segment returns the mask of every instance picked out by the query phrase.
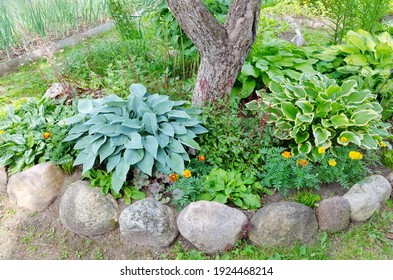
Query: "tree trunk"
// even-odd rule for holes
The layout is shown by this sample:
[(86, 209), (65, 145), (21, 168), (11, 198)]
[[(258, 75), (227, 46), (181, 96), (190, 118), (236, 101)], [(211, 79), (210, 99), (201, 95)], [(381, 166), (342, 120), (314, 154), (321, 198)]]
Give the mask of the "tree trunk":
[(168, 5), (183, 30), (196, 46), (200, 53), (201, 61), (193, 94), (192, 101), (193, 105), (200, 106), (226, 96), (230, 93), (234, 83), (255, 39), (258, 26), (261, 0), (233, 0), (225, 22), (222, 26), (207, 9), (202, 0), (167, 0)]

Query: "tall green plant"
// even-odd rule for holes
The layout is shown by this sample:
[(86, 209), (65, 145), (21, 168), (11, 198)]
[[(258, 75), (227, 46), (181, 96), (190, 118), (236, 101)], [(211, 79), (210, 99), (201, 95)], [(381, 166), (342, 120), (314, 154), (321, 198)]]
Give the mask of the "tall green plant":
[(193, 112), (180, 106), (186, 102), (182, 101), (171, 101), (168, 96), (155, 94), (151, 95), (147, 94), (145, 86), (136, 83), (130, 87), (130, 96), (125, 100), (114, 94), (107, 97), (95, 100), (85, 99), (78, 101), (77, 115), (64, 121), (68, 125), (74, 125), (64, 141), (76, 141), (74, 148), (80, 151), (74, 163), (76, 165), (83, 164), (83, 174), (92, 169), (97, 159), (101, 163), (105, 163), (106, 169), (108, 173), (114, 170), (112, 181), (113, 190), (118, 193), (121, 189), (127, 177), (127, 173), (131, 167), (137, 167), (144, 173), (152, 176), (153, 166), (168, 175), (172, 170), (177, 173), (182, 173), (184, 169), (184, 161), (189, 161), (190, 159), (184, 146), (199, 150), (199, 144), (193, 139), (199, 134), (207, 132), (205, 128), (201, 126), (198, 119), (189, 115)]

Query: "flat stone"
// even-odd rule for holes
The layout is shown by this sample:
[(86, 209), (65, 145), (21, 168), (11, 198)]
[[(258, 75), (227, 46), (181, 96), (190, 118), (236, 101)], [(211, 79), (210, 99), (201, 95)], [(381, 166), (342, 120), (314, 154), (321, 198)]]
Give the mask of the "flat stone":
[(297, 243), (304, 244), (308, 244), (312, 242), (314, 237), (318, 230), (318, 225), (316, 217), (312, 209), (302, 204), (294, 202), (281, 202), (269, 204), (257, 211), (251, 219), (251, 229), (249, 233), (250, 240), (255, 244), (261, 246), (289, 246)]
[(342, 197), (337, 196), (331, 198), (325, 199), (321, 201), (319, 206), (316, 211), (316, 214), (319, 225), (320, 231), (331, 232), (338, 232), (348, 227), (350, 220), (350, 207), (348, 201)]
[(387, 179), (380, 175), (374, 175), (368, 177), (361, 182), (354, 185), (343, 197), (348, 200), (350, 206), (351, 212), (351, 221), (365, 221), (369, 219), (375, 212), (375, 211), (380, 209), (382, 205), (386, 203), (387, 200), (391, 194), (392, 188), (390, 184)]
[(10, 199), (15, 201), (20, 206), (35, 211), (43, 211), (57, 198), (63, 185), (65, 177), (61, 169), (54, 164), (49, 162), (45, 162), (34, 166), (22, 172), (12, 175), (9, 179), (7, 186), (7, 191)]
[(208, 201), (191, 202), (179, 215), (177, 222), (181, 235), (185, 238), (197, 248), (202, 251), (208, 254), (212, 254), (225, 251), (233, 247), (240, 238), (244, 227), (248, 221), (247, 217), (239, 210), (220, 203)]
[(101, 194), (100, 188), (91, 188), (89, 182), (79, 180), (69, 185), (61, 198), (59, 208), (59, 215), (62, 225), (69, 230), (80, 235), (92, 237), (104, 234), (117, 228), (118, 224), (119, 207), (115, 199), (110, 195), (105, 195)]
[(4, 194), (7, 193), (7, 184), (8, 176), (5, 167), (0, 167), (0, 194)]
[(175, 210), (166, 205), (164, 205), (152, 198), (147, 198), (136, 202), (127, 207), (121, 212), (119, 220), (121, 235), (126, 243), (132, 247), (139, 249), (145, 247), (157, 247), (162, 248), (168, 246), (173, 243), (179, 232), (176, 223), (176, 214)]

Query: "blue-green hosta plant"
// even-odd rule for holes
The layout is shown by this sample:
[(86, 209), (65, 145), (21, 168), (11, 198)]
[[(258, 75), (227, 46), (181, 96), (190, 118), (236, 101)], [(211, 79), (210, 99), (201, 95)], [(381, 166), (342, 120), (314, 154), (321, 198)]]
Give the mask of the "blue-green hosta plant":
[(341, 86), (337, 85), (336, 81), (321, 74), (315, 75), (303, 72), (299, 82), (295, 84), (284, 78), (275, 78), (270, 82), (269, 87), (272, 93), (257, 92), (261, 98), (248, 103), (247, 107), (252, 110), (262, 110), (270, 113), (269, 122), (275, 123), (276, 127), (274, 135), (280, 139), (290, 141), (290, 147), (294, 155), (301, 154), (306, 155), (311, 159), (320, 158), (324, 150), (336, 145), (346, 145), (353, 143), (362, 148), (369, 149), (377, 149), (389, 142), (383, 140), (389, 137), (387, 129), (389, 125), (381, 121), (382, 106), (376, 101), (376, 96), (366, 89), (358, 90), (356, 80), (346, 80)]
[(145, 87), (139, 83), (130, 86), (130, 94), (126, 100), (114, 94), (97, 100), (85, 99), (79, 101), (77, 107), (77, 113), (74, 117), (66, 119), (65, 124), (73, 126), (65, 140), (66, 141), (76, 141), (74, 148), (80, 151), (73, 165), (83, 164), (83, 174), (92, 168), (97, 161), (105, 165), (108, 173), (113, 171), (112, 182), (112, 187), (115, 192), (120, 192), (130, 167), (134, 167), (151, 176), (154, 167), (166, 174), (172, 171), (181, 174), (184, 170), (184, 161), (190, 161), (185, 146), (199, 150), (199, 145), (194, 139), (199, 134), (207, 132), (196, 117), (191, 115), (192, 111), (181, 107), (186, 101), (171, 101), (167, 95), (148, 94)]

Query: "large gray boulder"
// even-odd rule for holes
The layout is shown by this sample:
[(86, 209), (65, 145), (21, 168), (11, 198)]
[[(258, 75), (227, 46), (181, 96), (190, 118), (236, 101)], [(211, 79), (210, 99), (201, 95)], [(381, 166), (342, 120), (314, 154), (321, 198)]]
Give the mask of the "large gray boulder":
[(102, 195), (99, 188), (90, 188), (88, 182), (84, 181), (76, 181), (68, 186), (68, 187), (61, 198), (59, 208), (59, 215), (62, 225), (69, 230), (73, 232), (81, 235), (90, 237), (104, 234), (116, 228), (118, 224), (119, 207), (115, 199), (110, 195)]
[(136, 249), (140, 249), (146, 247), (155, 247), (162, 248), (170, 245), (175, 239), (179, 233), (176, 224), (176, 214), (175, 210), (166, 205), (164, 205), (152, 198), (147, 198), (136, 202), (127, 207), (121, 212), (119, 220), (121, 236), (127, 244)]
[(380, 209), (381, 207), (387, 200), (391, 194), (392, 188), (390, 184), (386, 178), (380, 175), (374, 175), (368, 177), (361, 182), (354, 185), (343, 197), (349, 202), (351, 213), (351, 221), (366, 221), (373, 215), (375, 211)]
[(7, 187), (8, 194), (11, 199), (17, 202), (18, 206), (37, 211), (43, 211), (58, 197), (64, 182), (65, 177), (61, 169), (52, 163), (46, 162), (34, 166), (24, 171), (11, 176), (9, 179)]
[(315, 214), (312, 209), (302, 204), (294, 202), (280, 202), (270, 204), (257, 211), (251, 219), (251, 229), (249, 233), (249, 237), (252, 242), (260, 246), (289, 246), (295, 243), (308, 244), (312, 242), (314, 237), (318, 230), (318, 225)]
[(179, 215), (177, 222), (181, 235), (200, 250), (208, 254), (213, 254), (218, 252), (222, 252), (229, 249), (234, 246), (236, 242), (241, 236), (244, 227), (248, 221), (247, 217), (241, 211), (217, 202), (201, 201), (194, 202), (187, 206)]
[(0, 195), (6, 193), (7, 193), (7, 182), (8, 178), (7, 173), (5, 167), (0, 167)]
[(350, 207), (348, 201), (342, 197), (337, 196), (331, 198), (325, 199), (321, 201), (319, 206), (316, 211), (316, 214), (319, 225), (320, 231), (331, 232), (338, 232), (348, 227), (350, 220)]

